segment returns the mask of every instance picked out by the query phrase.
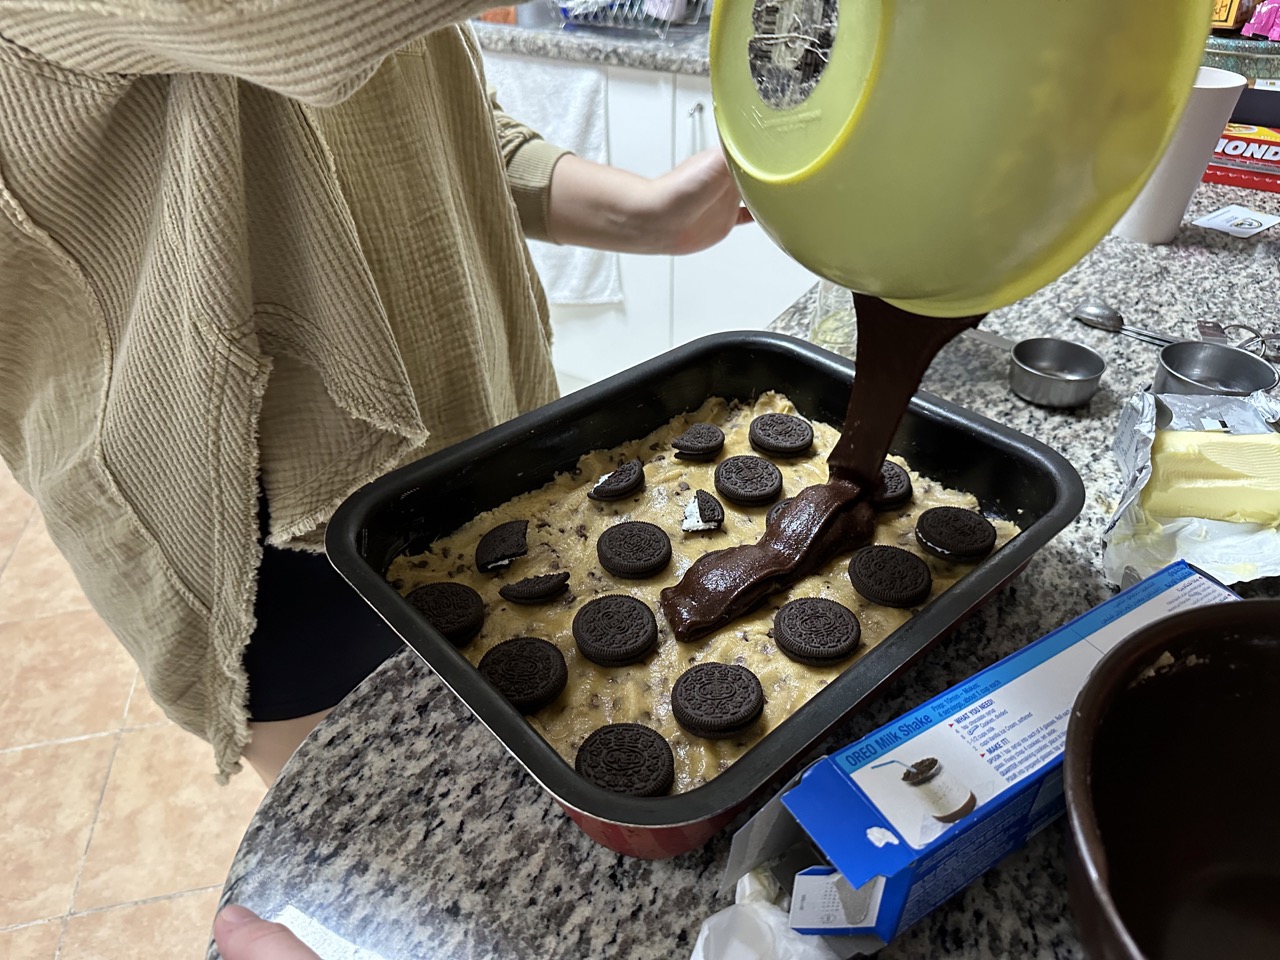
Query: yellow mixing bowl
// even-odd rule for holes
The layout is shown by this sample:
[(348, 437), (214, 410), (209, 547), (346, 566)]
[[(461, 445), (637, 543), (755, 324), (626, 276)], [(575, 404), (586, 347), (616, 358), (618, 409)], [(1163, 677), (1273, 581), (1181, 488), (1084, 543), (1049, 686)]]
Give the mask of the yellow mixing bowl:
[(1125, 211), (1154, 168), (1176, 126), (1200, 61), (1211, 14), (1208, 0), (872, 0), (718, 0), (711, 21), (711, 79), (718, 130), (744, 201), (768, 234), (801, 264), (832, 281), (928, 316), (964, 316), (1007, 305), (1057, 278), (1091, 249)]

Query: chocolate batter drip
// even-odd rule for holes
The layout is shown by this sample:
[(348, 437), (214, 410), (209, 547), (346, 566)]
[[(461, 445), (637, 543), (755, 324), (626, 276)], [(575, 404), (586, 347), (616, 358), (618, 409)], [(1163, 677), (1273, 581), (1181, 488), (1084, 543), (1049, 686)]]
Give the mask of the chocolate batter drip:
[(678, 640), (694, 640), (755, 609), (767, 596), (816, 571), (837, 554), (849, 552), (871, 538), (875, 515), (868, 502), (894, 433), (929, 364), (941, 347), (963, 330), (977, 325), (982, 316), (951, 319), (927, 318), (899, 309), (877, 298), (854, 293), (858, 330), (857, 367), (842, 435), (829, 456), (829, 481), (803, 490), (777, 516), (757, 543), (708, 553), (691, 565), (679, 583), (660, 592), (660, 606)]
[(943, 346), (964, 330), (977, 326), (984, 315), (956, 318), (925, 318), (864, 294), (853, 293), (858, 332), (855, 376), (841, 436), (828, 457), (829, 476), (850, 480), (870, 492), (878, 481), (880, 468), (898, 426), (929, 365)]

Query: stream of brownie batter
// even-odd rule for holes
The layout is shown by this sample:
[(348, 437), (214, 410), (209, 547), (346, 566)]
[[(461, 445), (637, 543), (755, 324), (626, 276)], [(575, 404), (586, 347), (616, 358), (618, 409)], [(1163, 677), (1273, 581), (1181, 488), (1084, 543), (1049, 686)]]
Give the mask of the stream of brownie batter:
[(897, 427), (929, 364), (943, 346), (962, 331), (977, 325), (983, 317), (931, 318), (908, 312), (874, 297), (854, 293), (858, 335), (855, 376), (841, 436), (828, 458), (828, 482), (803, 489), (780, 511), (758, 542), (708, 553), (691, 565), (678, 584), (661, 591), (660, 606), (678, 640), (693, 641), (757, 607), (767, 596), (812, 573), (833, 556), (868, 541), (874, 528), (874, 511), (868, 501)]

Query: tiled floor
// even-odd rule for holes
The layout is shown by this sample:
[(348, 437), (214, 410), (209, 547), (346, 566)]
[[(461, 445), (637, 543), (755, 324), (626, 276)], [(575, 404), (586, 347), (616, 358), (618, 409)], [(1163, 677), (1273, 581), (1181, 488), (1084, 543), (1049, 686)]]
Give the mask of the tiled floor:
[(262, 796), (263, 786), (251, 771), (236, 776), (227, 788), (215, 784), (210, 748), (168, 721), (148, 696), (131, 660), (89, 607), (72, 574), (51, 543), (35, 505), (0, 464), (0, 671), (0, 955), (7, 960), (98, 960), (202, 957), (222, 881), (240, 838)]

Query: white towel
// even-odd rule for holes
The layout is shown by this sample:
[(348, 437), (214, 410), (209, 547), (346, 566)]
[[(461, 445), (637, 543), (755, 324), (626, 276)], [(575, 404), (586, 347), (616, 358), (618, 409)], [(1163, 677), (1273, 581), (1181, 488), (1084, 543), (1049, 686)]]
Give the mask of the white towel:
[[(541, 133), (547, 141), (571, 150), (581, 158), (608, 164), (606, 121), (607, 76), (603, 68), (485, 53), (487, 81), (496, 88), (499, 102), (507, 113)], [(559, 305), (617, 303), (623, 301), (618, 254), (531, 240), (530, 247), (533, 259), (550, 302)]]

